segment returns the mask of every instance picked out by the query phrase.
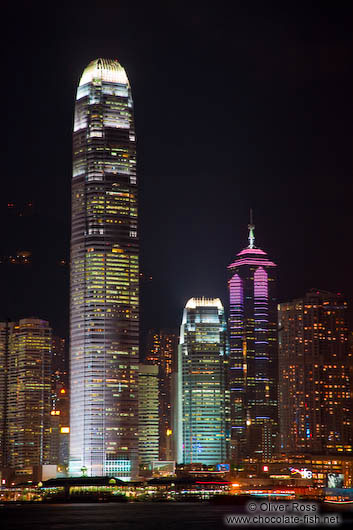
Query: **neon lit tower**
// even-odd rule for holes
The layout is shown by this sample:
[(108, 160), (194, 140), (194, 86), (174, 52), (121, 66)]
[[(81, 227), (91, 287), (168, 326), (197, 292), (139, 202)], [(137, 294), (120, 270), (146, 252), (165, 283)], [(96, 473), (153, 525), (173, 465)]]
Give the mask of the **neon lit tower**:
[(254, 227), (251, 211), (249, 229), (249, 246), (238, 253), (234, 262), (228, 266), (229, 276), (228, 282), (230, 299), (229, 330), (230, 353), (229, 358), (229, 379), (231, 430), (231, 440), (230, 449), (232, 461), (236, 463), (243, 458), (254, 457), (264, 460), (269, 459), (275, 450), (278, 427), (278, 403), (277, 396), (278, 364), (277, 341), (277, 311), (275, 297), (275, 277), (276, 265), (268, 259), (266, 252), (254, 246)]
[(83, 73), (77, 90), (73, 138), (72, 215), (71, 254), (71, 312), (70, 317), (71, 339), (70, 362), (71, 366), (70, 455), (70, 473), (74, 475), (86, 473), (90, 476), (111, 475), (127, 479), (137, 474), (138, 432), (138, 411), (137, 388), (139, 319), (137, 211), (136, 158), (133, 106), (129, 81), (124, 69), (117, 60), (97, 59), (89, 64)]

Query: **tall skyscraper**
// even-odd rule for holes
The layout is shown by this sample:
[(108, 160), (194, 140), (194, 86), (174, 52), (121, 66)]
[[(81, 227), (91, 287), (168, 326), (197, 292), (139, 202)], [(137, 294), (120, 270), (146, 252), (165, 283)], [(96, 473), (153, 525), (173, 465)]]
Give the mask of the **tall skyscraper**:
[(245, 457), (256, 457), (265, 460), (271, 457), (276, 447), (276, 438), (278, 431), (278, 409), (277, 390), (278, 368), (277, 333), (277, 309), (275, 297), (275, 277), (276, 265), (269, 259), (264, 251), (254, 245), (254, 226), (250, 219), (249, 230), (249, 246), (237, 254), (235, 261), (228, 266), (229, 278), (228, 282), (230, 299), (229, 324), (229, 341), (230, 345), (229, 368), (229, 380), (231, 423), (231, 459), (235, 463)]
[(154, 365), (141, 364), (140, 365), (138, 378), (139, 384), (139, 404), (138, 408), (139, 418), (139, 461), (141, 465), (150, 464), (154, 461), (158, 461), (159, 457), (159, 391), (158, 366)]
[(228, 439), (227, 420), (228, 404), (226, 386), (227, 352), (226, 339), (226, 324), (223, 307), (219, 298), (212, 299), (202, 298), (191, 298), (187, 303), (184, 310), (181, 328), (178, 358), (177, 393), (177, 459), (180, 464), (201, 463), (210, 465), (224, 462), (227, 458), (227, 445)]
[(286, 453), (335, 454), (352, 454), (352, 427), (350, 365), (348, 353), (348, 333), (346, 323), (346, 314), (347, 304), (342, 296), (324, 291), (312, 290), (302, 298), (279, 305), (279, 389), (281, 450)]
[(6, 449), (7, 459), (6, 466), (24, 474), (32, 474), (34, 466), (50, 464), (51, 372), (51, 329), (47, 321), (34, 318), (20, 320), (17, 324), (12, 322), (8, 340), (6, 428)]
[(124, 69), (117, 60), (98, 59), (91, 62), (83, 72), (77, 91), (75, 110), (73, 141), (72, 214), (71, 254), (71, 313), (70, 317), (71, 339), (70, 349), (71, 393), (70, 473), (76, 475), (85, 472), (90, 476), (113, 475), (125, 479), (135, 476), (138, 470), (138, 409), (137, 386), (139, 326), (138, 257), (136, 155), (133, 107), (130, 84)]
[(171, 390), (172, 383), (171, 378), (172, 371), (175, 370), (177, 360), (178, 340), (178, 333), (174, 330), (163, 329), (161, 330), (149, 330), (147, 337), (147, 346), (146, 350), (145, 363), (159, 366), (159, 457), (161, 461), (173, 460), (173, 442)]

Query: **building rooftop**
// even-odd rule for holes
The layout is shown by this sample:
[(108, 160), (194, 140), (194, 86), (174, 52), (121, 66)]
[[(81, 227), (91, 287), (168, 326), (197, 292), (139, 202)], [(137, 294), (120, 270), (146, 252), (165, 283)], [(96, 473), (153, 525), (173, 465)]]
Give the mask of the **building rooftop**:
[(79, 86), (81, 86), (91, 82), (95, 80), (101, 80), (107, 82), (129, 85), (129, 81), (125, 70), (116, 59), (109, 59), (97, 58), (89, 63), (89, 64), (84, 70), (80, 80)]
[(115, 481), (115, 485), (126, 485), (126, 483), (118, 478), (110, 476), (96, 476), (91, 477), (72, 477), (54, 478), (43, 481), (43, 488), (57, 487), (74, 486), (110, 486), (114, 485), (113, 481)]
[(183, 476), (179, 477), (167, 477), (155, 478), (148, 480), (148, 485), (169, 485), (173, 484), (180, 485), (189, 484), (187, 485), (198, 484), (210, 484), (208, 485), (217, 484), (227, 485), (231, 483), (223, 478), (217, 477), (208, 477), (210, 476), (202, 477), (198, 477)]
[(193, 298), (189, 299), (186, 305), (187, 310), (188, 309), (194, 309), (197, 307), (216, 307), (223, 310), (223, 306), (220, 299), (218, 298), (207, 298), (203, 297), (201, 298)]

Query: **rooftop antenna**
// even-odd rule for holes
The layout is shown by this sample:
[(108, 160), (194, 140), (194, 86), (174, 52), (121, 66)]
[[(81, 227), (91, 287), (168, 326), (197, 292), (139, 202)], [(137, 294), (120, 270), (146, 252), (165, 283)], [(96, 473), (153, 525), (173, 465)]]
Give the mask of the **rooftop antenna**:
[(248, 224), (249, 234), (248, 238), (249, 240), (249, 244), (248, 248), (253, 249), (254, 247), (254, 242), (255, 238), (254, 233), (255, 226), (253, 223), (253, 211), (251, 207), (250, 210), (250, 223)]

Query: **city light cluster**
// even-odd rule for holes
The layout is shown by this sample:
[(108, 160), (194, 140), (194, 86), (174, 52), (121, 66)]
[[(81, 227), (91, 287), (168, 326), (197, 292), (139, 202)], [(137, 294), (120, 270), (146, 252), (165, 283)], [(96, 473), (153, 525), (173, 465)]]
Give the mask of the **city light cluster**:
[[(54, 335), (49, 323), (36, 317), (0, 323), (0, 478), (15, 485), (25, 479), (42, 484), (41, 490), (81, 493), (81, 486), (111, 495), (123, 492), (134, 498), (143, 493), (131, 480), (148, 480), (144, 493), (159, 494), (163, 485), (167, 498), (177, 498), (181, 494), (201, 494), (205, 496), (218, 492), (257, 491), (257, 495), (272, 495), (262, 484), (276, 486), (275, 495), (297, 495), (300, 487), (322, 488), (328, 484), (353, 486), (352, 347), (346, 321), (347, 304), (342, 295), (315, 289), (295, 300), (277, 304), (277, 264), (255, 244), (255, 227), (251, 213), (247, 247), (240, 249), (227, 269), (228, 300), (224, 305), (221, 299), (190, 295), (174, 329), (151, 329), (142, 347), (140, 341), (140, 295), (138, 201), (135, 130), (131, 87), (125, 70), (116, 59), (97, 59), (86, 66), (77, 88), (73, 136), (72, 211), (70, 278), (70, 343)], [(31, 252), (20, 250), (10, 263), (30, 263)]]

